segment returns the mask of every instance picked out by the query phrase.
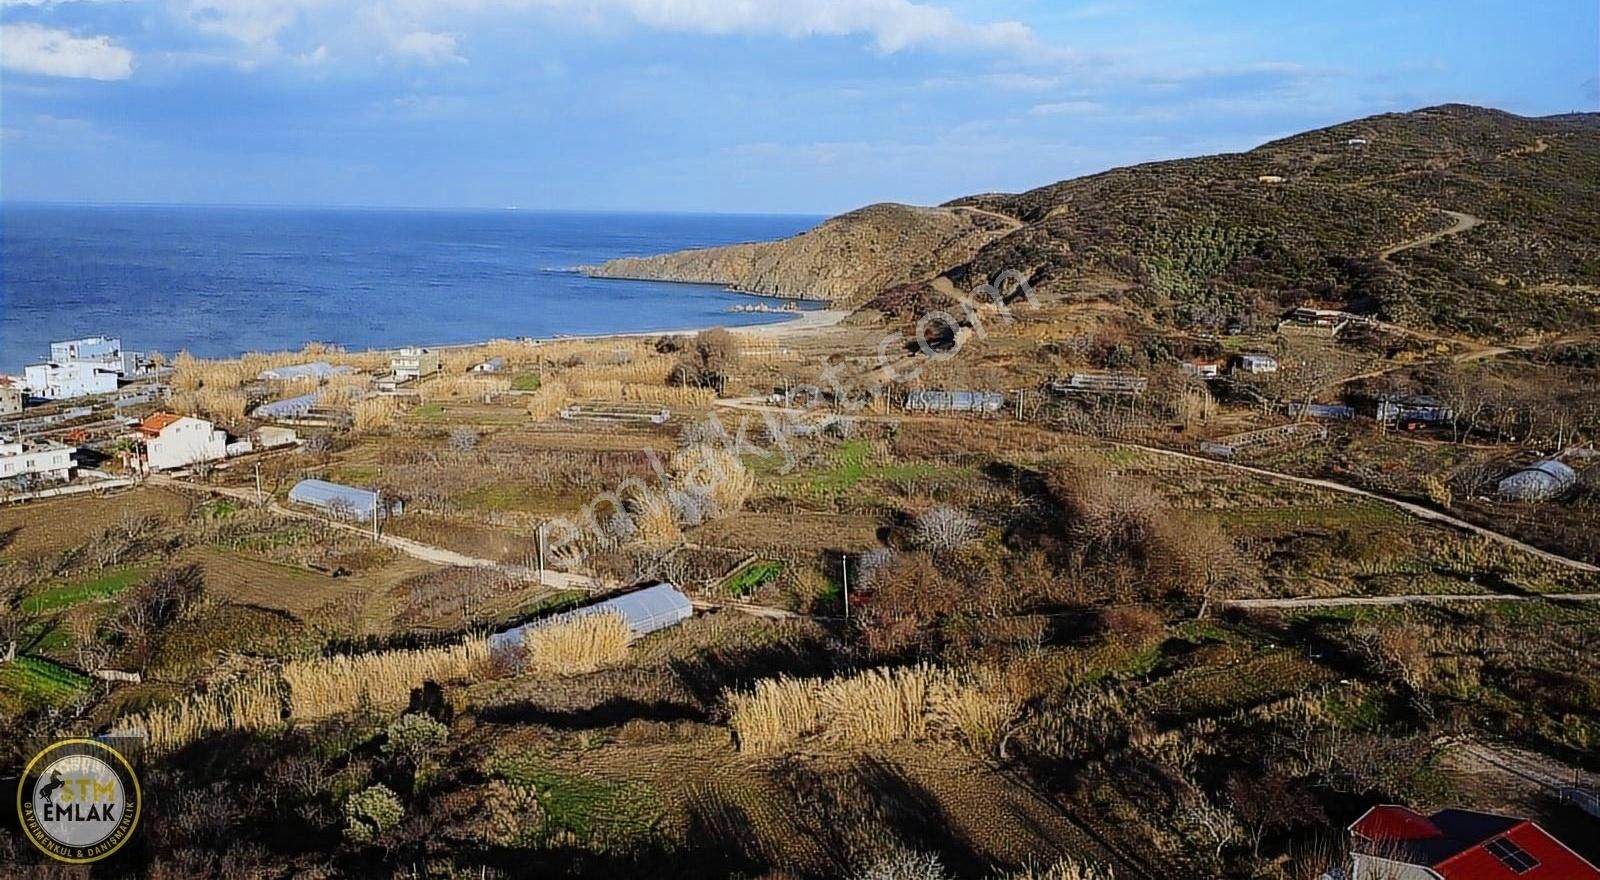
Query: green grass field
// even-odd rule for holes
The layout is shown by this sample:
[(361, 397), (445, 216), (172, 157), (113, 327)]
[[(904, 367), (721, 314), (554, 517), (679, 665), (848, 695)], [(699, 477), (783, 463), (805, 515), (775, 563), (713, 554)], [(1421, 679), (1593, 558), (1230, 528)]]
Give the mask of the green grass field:
[(755, 561), (741, 570), (727, 582), (726, 590), (730, 595), (743, 598), (751, 595), (760, 587), (780, 575), (784, 567), (781, 562), (771, 561)]
[(541, 377), (537, 374), (525, 374), (516, 375), (512, 380), (511, 387), (512, 391), (527, 392), (537, 391), (541, 384)]
[(0, 665), (0, 690), (8, 691), (20, 697), (24, 702), (34, 705), (63, 705), (88, 692), (91, 683), (87, 676), (45, 659), (31, 656), (25, 656)]
[(151, 570), (146, 567), (129, 567), (109, 571), (92, 578), (51, 587), (27, 597), (22, 603), (23, 610), (32, 613), (39, 613), (62, 610), (87, 602), (101, 601), (114, 597), (146, 577)]

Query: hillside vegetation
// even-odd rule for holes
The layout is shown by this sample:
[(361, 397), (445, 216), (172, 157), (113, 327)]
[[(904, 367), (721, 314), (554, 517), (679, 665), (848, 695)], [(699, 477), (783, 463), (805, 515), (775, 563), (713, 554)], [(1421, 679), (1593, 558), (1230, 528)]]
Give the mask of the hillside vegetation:
[[(1309, 303), (1347, 307), (1405, 324), (1486, 338), (1591, 322), (1600, 306), (1600, 201), (1600, 129), (1589, 114), (1534, 119), (1459, 104), (1371, 117), (1269, 143), (1248, 152), (1144, 164), (1053, 184), (1023, 193), (973, 196), (949, 202), (943, 212), (878, 206), (843, 215), (790, 240), (608, 263), (596, 275), (719, 282), (763, 293), (831, 300), (855, 308), (896, 287), (946, 276), (964, 290), (1007, 271), (1019, 271), (1037, 288), (1058, 296), (1109, 295), (1157, 323), (1204, 327)], [(1463, 214), (1473, 222), (1458, 233), (1452, 229)]]

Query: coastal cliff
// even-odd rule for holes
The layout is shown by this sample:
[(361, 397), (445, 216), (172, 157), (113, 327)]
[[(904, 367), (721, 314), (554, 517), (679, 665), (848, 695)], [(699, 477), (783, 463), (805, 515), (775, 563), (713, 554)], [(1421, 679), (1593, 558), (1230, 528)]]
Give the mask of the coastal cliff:
[(752, 293), (789, 298), (830, 301), (842, 307), (854, 307), (894, 284), (931, 277), (970, 261), (982, 247), (1016, 227), (1017, 223), (983, 210), (965, 207), (929, 208), (880, 203), (835, 217), (802, 234), (780, 241), (691, 250), (656, 256), (619, 259), (582, 270), (594, 277), (721, 284)]

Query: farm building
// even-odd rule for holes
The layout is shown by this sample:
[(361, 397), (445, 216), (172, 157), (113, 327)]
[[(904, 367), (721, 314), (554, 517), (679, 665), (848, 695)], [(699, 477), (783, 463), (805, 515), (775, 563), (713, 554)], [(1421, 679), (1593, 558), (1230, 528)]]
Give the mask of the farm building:
[(558, 414), (562, 420), (608, 423), (646, 422), (656, 425), (666, 424), (671, 418), (670, 409), (650, 404), (602, 401), (598, 402), (579, 402), (564, 407)]
[(502, 371), (505, 367), (505, 359), (502, 357), (493, 357), (482, 362), (475, 364), (469, 368), (469, 372), (478, 373), (497, 373)]
[(227, 456), (227, 434), (215, 428), (212, 423), (201, 419), (165, 413), (156, 413), (145, 419), (135, 430), (134, 436), (142, 448), (141, 457), (146, 469), (155, 471), (176, 469), (221, 459)]
[(24, 405), (24, 396), (21, 388), (9, 379), (0, 378), (0, 416), (17, 414), (22, 412)]
[(75, 463), (73, 456), (77, 450), (73, 447), (47, 442), (0, 442), (0, 480), (11, 480), (31, 475), (38, 479), (55, 480), (66, 480), (71, 478)]
[(1269, 355), (1258, 353), (1240, 355), (1236, 365), (1240, 371), (1250, 374), (1273, 374), (1278, 372), (1280, 366), (1277, 359)]
[(1132, 374), (1116, 373), (1077, 373), (1064, 380), (1053, 381), (1050, 387), (1056, 392), (1064, 394), (1095, 394), (1136, 396), (1143, 393), (1148, 386), (1148, 380), (1144, 377)]
[(440, 371), (440, 358), (437, 352), (429, 349), (409, 347), (402, 349), (391, 356), (390, 369), (395, 378), (400, 381), (408, 381), (435, 374)]
[(118, 372), (114, 369), (87, 362), (49, 362), (25, 366), (25, 383), (33, 396), (51, 400), (59, 400), (113, 393), (118, 389)]
[(263, 450), (295, 445), (299, 441), (296, 432), (292, 429), (274, 426), (263, 426), (255, 432), (256, 445)]
[(273, 368), (261, 371), (256, 378), (263, 380), (283, 382), (314, 381), (319, 382), (341, 375), (346, 375), (352, 372), (351, 368), (344, 366), (334, 366), (325, 362), (313, 362)]
[(589, 615), (612, 613), (621, 615), (634, 640), (674, 626), (692, 617), (694, 608), (689, 599), (672, 584), (660, 583), (634, 592), (494, 635), (488, 639), (492, 650), (514, 649), (521, 646), (526, 633), (530, 630)]
[(1256, 179), (1259, 183), (1267, 185), (1277, 185), (1285, 182), (1285, 177), (1278, 175), (1261, 175)]
[(1448, 880), (1489, 880), (1521, 878), (1528, 880), (1600, 880), (1600, 871), (1544, 829), (1530, 820), (1449, 808), (1426, 816), (1402, 806), (1384, 805), (1371, 808), (1350, 826), (1350, 865), (1338, 875), (1353, 880), (1389, 880), (1393, 878)]
[[(375, 512), (380, 510), (381, 495), (375, 491), (346, 486), (316, 479), (307, 479), (298, 483), (291, 489), (288, 497), (291, 502), (313, 507), (338, 518), (348, 518), (363, 522), (372, 521)], [(399, 501), (383, 504), (383, 516), (392, 516), (400, 514), (403, 508)]]
[(1199, 378), (1207, 381), (1219, 378), (1221, 371), (1221, 363), (1214, 361), (1187, 361), (1182, 364), (1182, 368), (1185, 375)]
[(1339, 404), (1324, 404), (1314, 403), (1308, 404), (1291, 402), (1284, 405), (1284, 412), (1291, 416), (1302, 416), (1319, 419), (1338, 420), (1349, 420), (1355, 418), (1356, 410), (1351, 406)]
[(286, 419), (301, 418), (309, 415), (316, 404), (319, 396), (315, 393), (295, 397), (263, 404), (255, 409), (252, 413), (253, 417), (259, 419)]
[(904, 405), (905, 410), (929, 412), (964, 412), (993, 413), (1003, 408), (1005, 402), (1003, 393), (991, 391), (913, 391), (908, 393)]
[(1441, 424), (1448, 422), (1454, 418), (1453, 410), (1442, 404), (1435, 398), (1427, 396), (1383, 397), (1378, 402), (1374, 417), (1379, 421), (1385, 423), (1409, 423), (1425, 425)]
[(1504, 479), (1498, 484), (1497, 491), (1501, 498), (1510, 501), (1539, 502), (1556, 498), (1574, 487), (1578, 482), (1578, 475), (1571, 467), (1556, 459), (1548, 459), (1534, 464)]

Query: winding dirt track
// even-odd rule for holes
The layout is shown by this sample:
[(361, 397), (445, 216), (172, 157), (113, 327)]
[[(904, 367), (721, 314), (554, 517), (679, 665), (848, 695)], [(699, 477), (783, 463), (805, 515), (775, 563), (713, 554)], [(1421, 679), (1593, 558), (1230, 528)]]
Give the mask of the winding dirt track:
[(1455, 219), (1455, 224), (1450, 228), (1425, 235), (1390, 247), (1380, 251), (1379, 257), (1386, 260), (1398, 253), (1432, 244), (1440, 240), (1460, 234), (1481, 225), (1485, 222), (1480, 218), (1460, 212), (1441, 210), (1442, 213)]

